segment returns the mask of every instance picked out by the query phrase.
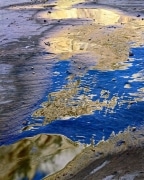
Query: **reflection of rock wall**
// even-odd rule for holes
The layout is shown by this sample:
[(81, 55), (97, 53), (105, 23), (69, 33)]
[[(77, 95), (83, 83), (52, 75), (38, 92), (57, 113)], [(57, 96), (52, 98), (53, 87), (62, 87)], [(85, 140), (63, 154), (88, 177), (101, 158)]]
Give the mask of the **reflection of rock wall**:
[[(48, 51), (56, 54), (59, 59), (66, 59), (70, 58), (74, 60), (73, 55), (89, 55), (90, 59), (94, 60), (96, 64), (96, 68), (102, 70), (121, 69), (126, 68), (120, 63), (128, 59), (129, 51), (131, 47), (139, 46), (143, 44), (144, 40), (143, 32), (144, 28), (144, 20), (131, 16), (125, 15), (119, 12), (113, 10), (97, 9), (78, 9), (72, 8), (70, 9), (63, 9), (52, 11), (49, 15), (46, 11), (38, 13), (37, 18), (40, 19), (46, 19), (54, 21), (61, 19), (62, 23), (59, 29), (57, 26), (56, 29), (53, 28), (52, 32), (48, 32), (47, 38), (44, 38), (41, 44)], [(73, 24), (72, 18), (80, 24), (71, 26), (63, 25), (68, 19)], [(82, 22), (83, 19), (88, 19), (90, 21)], [(47, 41), (49, 45), (46, 45)]]
[(48, 14), (46, 13), (48, 12), (39, 13), (38, 16), (42, 18), (48, 18), (49, 20), (60, 19), (84, 19), (95, 20), (95, 22), (104, 24), (105, 25), (110, 25), (115, 23), (119, 21), (120, 15), (112, 11), (104, 9), (87, 9), (81, 8), (83, 9), (70, 8), (72, 9), (65, 9), (53, 11), (52, 13)]
[(54, 135), (39, 135), (32, 138), (24, 139), (12, 145), (0, 147), (0, 179), (11, 180), (15, 180), (17, 176), (19, 179), (28, 178), (29, 180), (33, 179), (34, 175), (38, 172), (42, 174), (44, 176), (59, 170), (65, 166), (75, 155), (81, 151), (82, 147), (81, 145), (81, 147), (77, 144), (75, 144), (69, 140), (62, 136)]

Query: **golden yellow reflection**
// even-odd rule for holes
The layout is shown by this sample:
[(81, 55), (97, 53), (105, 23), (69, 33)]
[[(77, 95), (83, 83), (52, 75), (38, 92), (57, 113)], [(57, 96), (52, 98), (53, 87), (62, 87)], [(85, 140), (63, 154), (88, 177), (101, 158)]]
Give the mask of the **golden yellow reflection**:
[(73, 7), (71, 6), (87, 1), (85, 0), (57, 0), (57, 7), (55, 8), (68, 8)]
[(10, 180), (19, 178), (20, 179), (33, 179), (37, 172), (38, 173), (45, 175), (51, 174), (61, 169), (79, 153), (80, 153), (83, 148), (83, 146), (79, 144), (74, 143), (70, 140), (64, 137), (64, 136), (55, 135), (51, 135), (41, 134), (43, 135), (38, 135), (32, 138), (30, 138), (24, 139), (18, 142), (11, 145), (5, 146), (0, 147), (0, 179)]
[(61, 9), (55, 10), (50, 13), (49, 13), (46, 11), (42, 13), (38, 13), (38, 17), (41, 18), (47, 18), (51, 20), (57, 19), (74, 19), (87, 19), (91, 20), (96, 23), (100, 23), (104, 25), (109, 25), (114, 24), (118, 22), (120, 18), (120, 14), (114, 12), (109, 10), (103, 9), (82, 9), (84, 8), (79, 9), (75, 8), (70, 8), (72, 9)]
[[(135, 17), (122, 14), (122, 13), (111, 10), (101, 9), (78, 9), (73, 8), (69, 9), (62, 9), (56, 10), (49, 14), (45, 12), (40, 13), (37, 17), (44, 18), (51, 20), (62, 19), (62, 24), (55, 29), (48, 33), (48, 35), (41, 41), (41, 45), (46, 48), (47, 51), (53, 53), (57, 55), (59, 59), (73, 58), (74, 55), (79, 55), (83, 54), (85, 57), (86, 53), (95, 63), (97, 69), (104, 70), (123, 69), (128, 65), (121, 63), (128, 59), (130, 48), (133, 47), (143, 45), (144, 41), (144, 36), (143, 32), (144, 30), (144, 21)], [(63, 25), (64, 21), (68, 20), (74, 25)], [(78, 20), (78, 25), (75, 20), (75, 22), (71, 21), (71, 18)], [(83, 22), (82, 19), (89, 19), (90, 21)]]

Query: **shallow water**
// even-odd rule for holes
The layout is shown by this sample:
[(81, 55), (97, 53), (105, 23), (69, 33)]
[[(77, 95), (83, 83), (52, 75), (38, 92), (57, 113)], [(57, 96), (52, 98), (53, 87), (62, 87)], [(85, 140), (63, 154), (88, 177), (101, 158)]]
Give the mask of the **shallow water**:
[[(90, 70), (83, 76), (76, 76), (73, 81), (79, 79), (80, 83), (76, 88), (78, 88), (76, 94), (69, 100), (73, 99), (74, 105), (70, 105), (74, 108), (75, 114), (70, 113), (66, 115), (62, 113), (67, 111), (68, 106), (61, 108), (61, 114), (57, 114), (57, 118), (58, 120), (47, 125), (45, 128), (52, 133), (58, 133), (63, 134), (75, 141), (79, 141), (85, 143), (89, 143), (92, 135), (97, 142), (104, 137), (107, 139), (113, 131), (117, 133), (120, 131), (122, 131), (129, 126), (142, 126), (144, 121), (143, 100), (144, 93), (143, 90), (144, 81), (143, 76), (143, 69), (144, 47), (139, 48), (131, 49), (134, 54), (133, 58), (126, 63), (131, 65), (127, 69), (123, 70), (106, 71)], [(53, 71), (59, 73), (59, 77), (54, 76), (53, 81), (55, 82), (53, 87), (54, 91), (59, 93), (60, 87), (61, 86), (60, 82), (66, 82), (65, 78), (67, 78), (67, 72), (70, 68), (71, 63), (68, 61), (58, 63)], [(49, 116), (55, 112), (48, 110), (43, 115), (45, 119), (45, 124), (55, 120), (55, 116)], [(87, 110), (77, 114), (78, 105), (80, 108), (84, 107), (84, 103), (87, 104)], [(109, 104), (110, 100), (115, 96), (115, 101), (114, 105)], [(54, 100), (53, 109), (58, 108), (57, 105), (58, 101)], [(86, 100), (82, 99), (82, 106), (80, 103), (80, 98), (83, 98), (85, 95)], [(61, 67), (65, 68), (65, 73), (61, 71)], [(94, 106), (94, 101), (100, 101)], [(65, 92), (67, 99), (69, 94)], [(49, 101), (52, 105), (53, 100)], [(103, 104), (102, 102), (106, 102), (108, 104)], [(85, 88), (87, 88), (87, 92), (85, 92)], [(102, 106), (98, 109), (97, 106)], [(60, 96), (58, 100), (61, 100)], [(78, 99), (79, 104), (77, 102)]]
[[(78, 4), (83, 1), (76, 0), (72, 2), (63, 0), (59, 0), (58, 3), (51, 1), (47, 4), (42, 4), (30, 5), (28, 4), (9, 7), (0, 10), (1, 20), (4, 26), (0, 26), (0, 45), (0, 140), (0, 157), (3, 162), (1, 171), (5, 170), (0, 176), (13, 179), (17, 176), (21, 179), (26, 178), (37, 179), (58, 171), (62, 168), (80, 152), (83, 146), (74, 143), (71, 141), (88, 144), (109, 138), (111, 134), (113, 135), (125, 129), (129, 126), (136, 128), (143, 127), (144, 119), (144, 61), (143, 33), (144, 25), (141, 17), (126, 15), (119, 11), (101, 8), (95, 5)], [(31, 172), (26, 168), (21, 168), (20, 164), (27, 166), (32, 165)], [(52, 152), (56, 150), (54, 156), (45, 149), (51, 149)], [(65, 156), (67, 157), (65, 163), (61, 163)], [(3, 5), (8, 5), (10, 1), (6, 1)], [(12, 153), (13, 159), (12, 164), (10, 157)], [(58, 159), (58, 167), (54, 159)], [(36, 156), (41, 158), (35, 161)], [(40, 135), (44, 133), (49, 135)], [(47, 11), (43, 10), (47, 7)], [(36, 163), (34, 167), (32, 163)]]

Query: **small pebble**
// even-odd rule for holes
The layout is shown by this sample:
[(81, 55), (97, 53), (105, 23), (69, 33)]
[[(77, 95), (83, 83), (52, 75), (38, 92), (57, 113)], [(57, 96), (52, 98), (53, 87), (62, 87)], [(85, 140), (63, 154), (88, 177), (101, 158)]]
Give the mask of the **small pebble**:
[(115, 77), (114, 79), (113, 77), (112, 81), (116, 81)]
[(48, 42), (44, 42), (46, 46), (47, 45), (50, 46), (50, 43)]
[(27, 125), (27, 121), (26, 120), (22, 122), (22, 125)]
[(132, 132), (135, 132), (136, 131), (136, 127), (132, 127)]
[(69, 74), (73, 74), (71, 72), (67, 70), (66, 73)]
[(129, 54), (129, 56), (134, 56), (133, 52), (130, 51)]

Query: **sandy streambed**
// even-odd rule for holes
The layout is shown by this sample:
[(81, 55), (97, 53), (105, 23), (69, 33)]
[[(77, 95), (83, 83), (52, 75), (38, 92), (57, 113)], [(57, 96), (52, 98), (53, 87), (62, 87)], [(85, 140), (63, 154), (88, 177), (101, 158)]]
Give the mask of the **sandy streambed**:
[[(130, 49), (144, 45), (144, 22), (143, 15), (138, 13), (134, 14), (129, 14), (109, 7), (99, 6), (97, 3), (103, 4), (102, 1), (91, 2), (76, 0), (72, 1), (64, 0), (53, 1), (51, 0), (40, 4), (30, 4), (10, 6), (6, 8), (13, 14), (13, 11), (20, 12), (26, 12), (30, 10), (37, 13), (32, 13), (32, 19), (28, 16), (24, 16), (29, 23), (23, 28), (21, 14), (20, 21), (15, 21), (16, 17), (11, 22), (6, 18), (6, 24), (2, 27), (1, 42), (4, 46), (0, 49), (2, 61), (1, 65), (2, 84), (9, 80), (8, 86), (3, 87), (9, 89), (6, 91), (2, 89), (3, 95), (1, 98), (5, 104), (1, 108), (1, 117), (0, 124), (1, 126), (2, 140), (19, 131), (25, 126), (29, 126), (26, 117), (32, 114), (35, 116), (45, 118), (44, 124), (52, 123), (51, 121), (58, 120), (62, 118), (67, 119), (73, 117), (78, 117), (84, 115), (90, 115), (97, 110), (102, 111), (105, 107), (106, 111), (112, 111), (117, 106), (120, 96), (116, 95), (112, 95), (111, 91), (101, 88), (99, 95), (102, 101), (92, 99), (93, 94), (88, 94), (90, 88), (81, 88), (81, 79), (90, 70), (96, 70), (100, 72), (116, 72), (116, 70), (124, 70), (131, 66), (134, 54)], [(99, 142), (96, 146), (92, 139), (92, 145), (86, 148), (72, 161), (70, 160), (83, 149), (77, 144), (72, 144), (62, 136), (54, 135), (50, 136), (44, 135), (40, 135), (30, 139), (25, 139), (9, 146), (5, 146), (1, 147), (0, 157), (2, 164), (0, 174), (2, 178), (13, 179), (18, 176), (22, 178), (26, 176), (31, 179), (39, 172), (43, 172), (42, 177), (58, 171), (71, 161), (62, 171), (48, 177), (46, 179), (74, 179), (78, 180), (85, 179), (100, 179), (139, 178), (143, 178), (144, 167), (143, 164), (143, 129), (138, 131), (135, 127), (117, 135), (113, 133), (111, 138), (106, 141)], [(55, 61), (67, 60), (71, 62), (71, 68), (66, 71), (68, 80), (66, 85), (59, 90), (52, 92), (48, 94), (48, 101), (41, 105), (44, 107), (38, 108), (31, 106), (41, 99), (41, 92), (45, 86), (48, 90), (47, 84), (51, 85), (50, 81), (54, 74), (52, 71), (53, 64), (50, 60)], [(143, 87), (137, 87), (129, 94), (135, 98), (120, 101), (120, 106), (128, 102), (130, 108), (132, 105), (143, 101)], [(142, 86), (143, 80), (143, 71), (138, 69), (137, 72), (133, 71), (129, 82), (124, 84), (124, 89), (131, 89), (131, 82), (141, 82), (140, 86)], [(23, 30), (30, 26), (30, 20), (35, 20), (40, 25), (33, 24), (24, 37), (22, 36)], [(114, 5), (120, 9), (120, 4), (109, 1), (110, 5)], [(56, 167), (58, 161), (61, 165), (66, 156), (66, 160), (64, 165)], [(18, 41), (5, 46), (5, 42), (12, 42), (15, 38)], [(8, 25), (10, 28), (8, 34), (4, 34)], [(111, 79), (114, 83), (116, 81), (115, 77)], [(58, 72), (54, 72), (56, 76), (59, 76)], [(132, 7), (138, 9), (138, 5)], [(36, 35), (32, 35), (36, 30)], [(25, 114), (26, 110), (30, 113)], [(5, 132), (9, 132), (8, 136)], [(54, 152), (57, 148), (58, 152)], [(41, 29), (41, 34), (38, 33)], [(32, 124), (30, 127), (36, 125)], [(57, 161), (57, 154), (59, 157)]]

